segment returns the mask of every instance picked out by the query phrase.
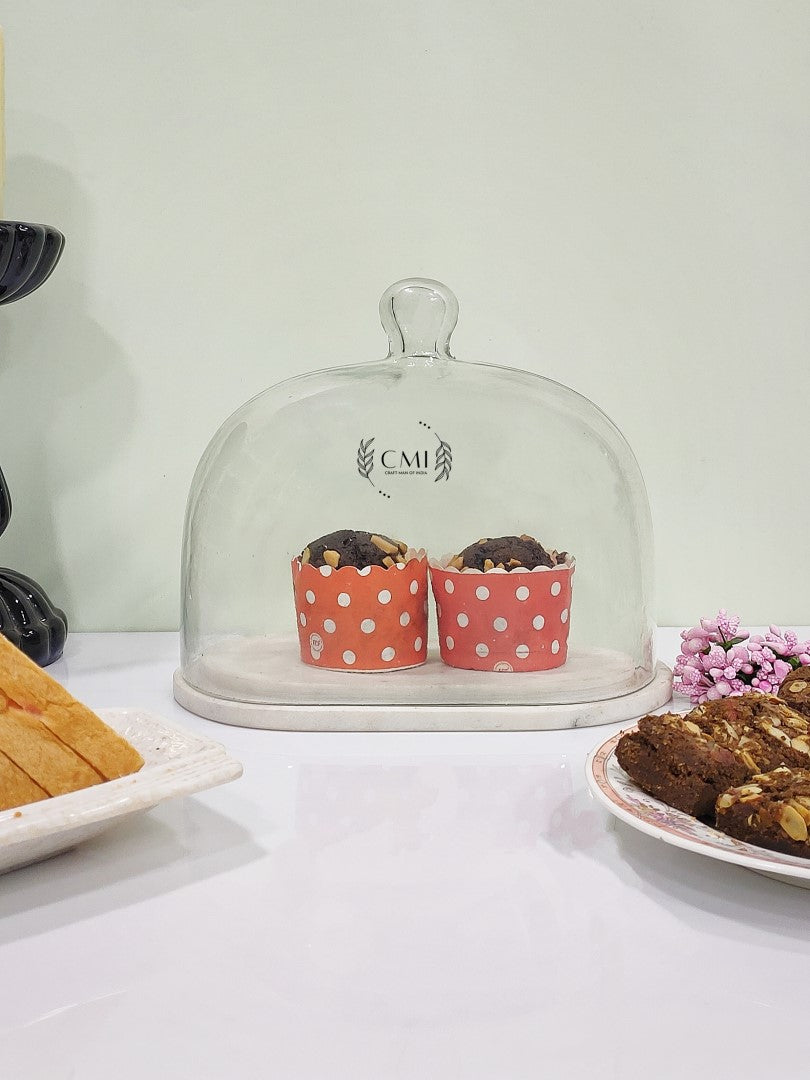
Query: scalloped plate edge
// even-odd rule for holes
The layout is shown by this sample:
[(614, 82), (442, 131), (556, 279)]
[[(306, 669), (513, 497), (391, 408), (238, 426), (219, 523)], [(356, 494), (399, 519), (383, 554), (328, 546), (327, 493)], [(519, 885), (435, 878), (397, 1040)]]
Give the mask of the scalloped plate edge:
[(586, 779), (591, 793), (613, 816), (645, 834), (677, 847), (718, 860), (740, 866), (795, 885), (810, 887), (810, 860), (773, 852), (734, 839), (661, 802), (639, 789), (621, 769), (615, 757), (616, 746), (622, 734), (636, 729), (634, 725), (613, 735), (596, 746), (587, 758), (585, 767)]

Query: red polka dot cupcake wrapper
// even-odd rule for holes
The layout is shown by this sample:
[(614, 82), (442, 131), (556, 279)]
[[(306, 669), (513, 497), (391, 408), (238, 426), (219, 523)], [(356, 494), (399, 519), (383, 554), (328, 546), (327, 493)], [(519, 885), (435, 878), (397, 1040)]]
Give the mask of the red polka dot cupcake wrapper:
[(375, 566), (361, 568), (302, 565), (299, 557), (291, 561), (301, 660), (306, 664), (333, 670), (375, 672), (413, 667), (425, 663), (427, 652), (427, 610), (428, 606), (427, 559), (421, 556), (390, 568)]
[(535, 571), (467, 573), (430, 566), (431, 582), (437, 610), (441, 659), (448, 665), (462, 669), (510, 672), (551, 670), (566, 662), (573, 571), (573, 565)]

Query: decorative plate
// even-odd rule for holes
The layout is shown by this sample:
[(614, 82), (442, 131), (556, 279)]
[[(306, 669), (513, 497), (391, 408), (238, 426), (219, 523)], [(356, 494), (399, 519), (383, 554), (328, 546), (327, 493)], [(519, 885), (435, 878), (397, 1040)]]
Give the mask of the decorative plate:
[(586, 761), (586, 777), (592, 793), (614, 816), (640, 831), (672, 845), (722, 861), (732, 863), (801, 887), (810, 888), (810, 860), (771, 851), (730, 837), (645, 793), (631, 780), (618, 763), (615, 752), (620, 737), (633, 727), (614, 735), (596, 747)]
[(242, 773), (242, 765), (230, 757), (221, 745), (209, 739), (170, 726), (158, 716), (134, 709), (99, 710), (98, 715), (137, 748), (146, 762), (138, 773), (28, 805), (0, 812), (0, 873), (32, 863), (69, 849), (100, 832), (125, 816), (150, 809), (165, 799), (197, 792), (238, 778)]

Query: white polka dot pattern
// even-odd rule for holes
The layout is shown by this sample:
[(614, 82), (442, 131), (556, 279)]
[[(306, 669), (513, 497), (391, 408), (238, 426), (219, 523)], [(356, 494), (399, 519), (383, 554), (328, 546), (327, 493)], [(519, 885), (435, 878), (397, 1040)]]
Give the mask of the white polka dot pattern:
[(397, 564), (398, 573), (378, 565), (357, 570), (353, 567), (314, 567), (310, 564), (302, 565), (298, 559), (291, 561), (301, 660), (311, 665), (335, 670), (386, 671), (425, 663), (427, 634), (427, 559), (414, 559), (405, 564)]
[[(452, 666), (477, 670), (528, 671), (550, 669), (564, 664), (567, 654), (567, 632), (571, 597), (572, 571), (568, 568), (530, 572), (463, 574), (431, 567), (431, 582), (437, 605), (440, 651), (443, 660)], [(453, 587), (452, 592), (447, 589), (448, 579)]]

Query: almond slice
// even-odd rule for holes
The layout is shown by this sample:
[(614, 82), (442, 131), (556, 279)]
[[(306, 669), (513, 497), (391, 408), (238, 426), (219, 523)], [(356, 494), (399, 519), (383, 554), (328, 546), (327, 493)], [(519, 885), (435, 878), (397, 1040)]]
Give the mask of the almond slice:
[(808, 838), (808, 830), (807, 825), (800, 814), (791, 805), (787, 804), (782, 809), (779, 820), (780, 826), (791, 839), (798, 841), (806, 841)]

